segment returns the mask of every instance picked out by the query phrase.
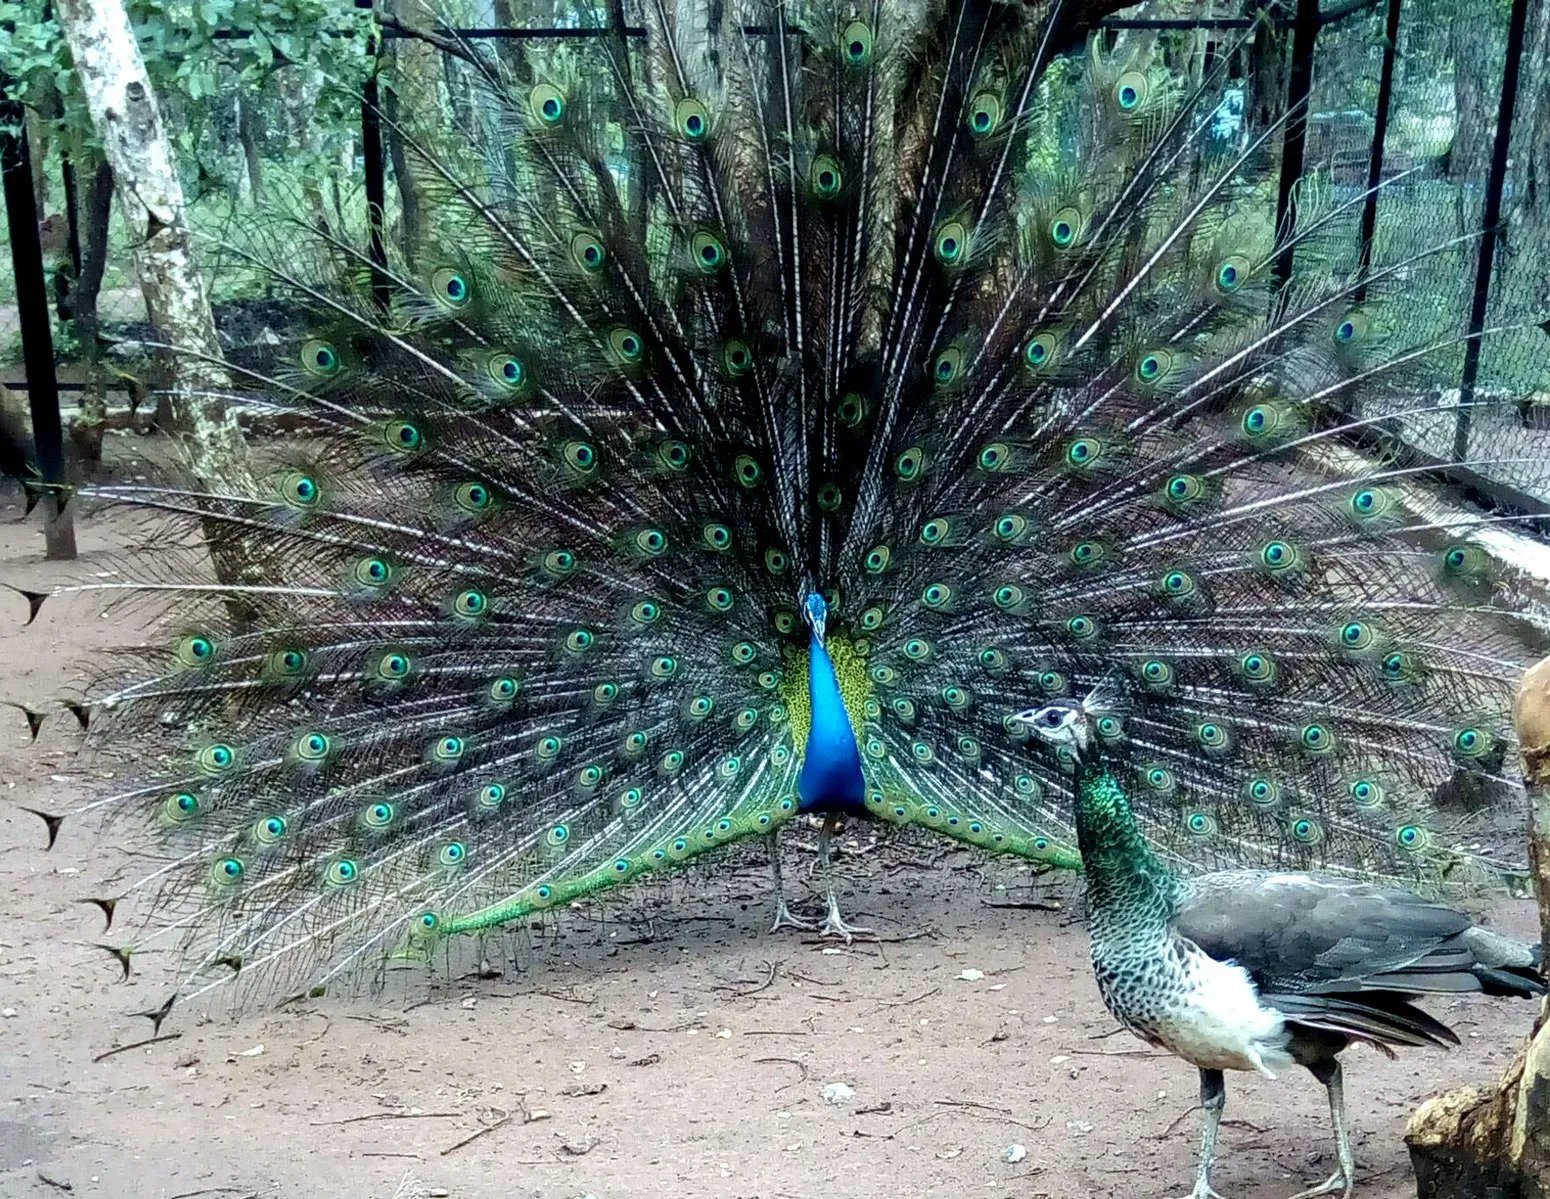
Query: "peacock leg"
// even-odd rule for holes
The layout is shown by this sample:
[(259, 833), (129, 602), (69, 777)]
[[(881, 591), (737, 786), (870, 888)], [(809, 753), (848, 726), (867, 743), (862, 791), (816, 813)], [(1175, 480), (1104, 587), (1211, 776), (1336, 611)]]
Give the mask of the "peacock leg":
[(1223, 1073), (1219, 1070), (1200, 1069), (1200, 1093), (1204, 1119), (1196, 1182), (1188, 1199), (1223, 1199), (1210, 1185), (1210, 1175), (1214, 1162), (1217, 1137), (1225, 1103), (1225, 1083)]
[(839, 909), (831, 861), (831, 839), (839, 817), (833, 813), (827, 813), (819, 839), (819, 851), (827, 900), (827, 914), (819, 932), (824, 936), (833, 935), (843, 937), (847, 944), (857, 935), (873, 933), (873, 929), (850, 925), (843, 919)]
[(1321, 1185), (1300, 1192), (1290, 1199), (1307, 1199), (1339, 1192), (1343, 1199), (1351, 1199), (1355, 1179), (1354, 1160), (1350, 1144), (1343, 1091), (1343, 1072), (1338, 1060), (1310, 1065), (1309, 1070), (1325, 1085), (1328, 1095), (1331, 1118), (1335, 1135), (1339, 1169)]
[(815, 929), (816, 925), (794, 915), (788, 907), (784, 893), (783, 879), (779, 853), (777, 833), (771, 833), (765, 838), (769, 853), (777, 900), (775, 916), (770, 931), (774, 932), (784, 927), (790, 927), (807, 930)]

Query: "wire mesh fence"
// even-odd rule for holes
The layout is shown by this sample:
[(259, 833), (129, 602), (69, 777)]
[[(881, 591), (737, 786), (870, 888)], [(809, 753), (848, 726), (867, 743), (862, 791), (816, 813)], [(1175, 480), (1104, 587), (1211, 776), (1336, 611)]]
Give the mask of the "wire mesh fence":
[[(1522, 61), (1525, 1), (1468, 0), (1470, 38), (1451, 37), (1447, 23), (1426, 18), (1419, 0), (1294, 0), (1263, 10), (1229, 0), (1218, 6), (1145, 3), (1105, 21), (1095, 37), (1159, 37), (1174, 66), (1190, 71), (1229, 55), (1230, 101), (1217, 116), (1227, 137), (1292, 110), (1306, 112), (1277, 140), (1283, 208), (1307, 171), (1336, 199), (1360, 198), (1376, 178), (1389, 184), (1362, 208), (1363, 224), (1351, 232), (1352, 270), (1367, 234), (1379, 248), (1423, 235), (1434, 244), (1458, 236), (1438, 276), (1457, 285), (1406, 293), (1407, 311), (1434, 317), (1441, 341), (1422, 406), (1432, 410), (1400, 431), (1406, 442), (1440, 464), (1466, 457), (1481, 465), (1485, 493), (1507, 502), (1550, 502), (1550, 495), (1524, 496), (1519, 490), (1536, 465), (1523, 462), (1524, 426), (1550, 426), (1550, 376), (1541, 333), (1524, 315), (1550, 311), (1549, 240), (1518, 229), (1513, 218), (1523, 196), (1522, 168), (1508, 151), (1531, 136), (1522, 117), (1507, 139), (1498, 136), (1497, 122), (1523, 85), (1512, 64)], [(320, 70), (291, 65), (276, 70), (256, 89), (237, 88), (202, 102), (173, 96), (167, 121), (182, 130), (188, 210), (223, 347), (240, 360), (258, 354), (287, 335), (288, 311), (271, 297), (266, 273), (249, 264), (245, 242), (268, 238), (266, 257), (283, 256), (287, 220), (322, 228), (382, 260), (409, 253), (439, 210), (416, 183), (382, 122), (402, 137), (429, 120), (465, 127), (484, 120), (478, 102), (481, 61), (521, 80), (541, 60), (545, 70), (609, 79), (609, 53), (622, 54), (633, 70), (649, 69), (629, 0), (589, 7), (539, 0), (520, 9), (523, 28), (497, 20), (510, 6), (476, 4), (467, 26), (419, 34), (387, 15), (373, 37), (365, 24), (338, 36), (330, 57), (356, 68), (366, 94), (331, 84)], [(47, 297), (52, 314), (57, 382), (68, 394), (84, 378), (77, 322), (68, 318), (82, 231), (71, 226), (63, 177), (70, 160), (59, 144), (42, 146), (33, 165), (46, 276), (23, 285)], [(155, 340), (134, 274), (127, 235), (116, 211), (109, 222), (96, 312), (108, 357), (144, 354), (135, 344)], [(24, 387), (17, 288), (8, 247), (0, 247), (0, 377), (14, 390)], [(1513, 396), (1515, 405), (1476, 421), (1470, 395)], [(1479, 256), (1488, 240), (1496, 252), (1483, 273)], [(1491, 330), (1472, 353), (1468, 333)], [(621, 137), (619, 176), (628, 182)], [(1502, 232), (1493, 239), (1479, 236), (1489, 224)], [(1460, 71), (1470, 72), (1471, 88), (1459, 87)]]

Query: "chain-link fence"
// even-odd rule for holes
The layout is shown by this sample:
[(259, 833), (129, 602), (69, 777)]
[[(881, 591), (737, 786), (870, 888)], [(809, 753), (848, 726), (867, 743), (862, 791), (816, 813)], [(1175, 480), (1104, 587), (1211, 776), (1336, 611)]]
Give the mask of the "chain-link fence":
[[(1175, 66), (1188, 71), (1227, 55), (1238, 111), (1222, 110), (1246, 129), (1294, 112), (1278, 142), (1280, 208), (1294, 202), (1305, 169), (1337, 196), (1362, 200), (1351, 253), (1423, 234), (1434, 242), (1460, 237), (1438, 272), (1454, 284), (1431, 295), (1422, 285), (1403, 298), (1411, 314), (1433, 312), (1439, 328), (1463, 331), (1436, 358), (1432, 404), (1454, 409), (1403, 429), (1409, 445), (1440, 464), (1470, 459), (1484, 477), (1470, 478), (1492, 499), (1541, 508), (1550, 496), (1521, 494), (1523, 479), (1544, 473), (1522, 462), (1525, 424), (1536, 429), (1550, 409), (1550, 374), (1541, 331), (1493, 332), (1532, 313), (1550, 314), (1549, 240), (1513, 220), (1525, 195), (1522, 160), (1509, 152), (1535, 135), (1520, 103), (1517, 129), (1498, 128), (1524, 89), (1526, 0), (1467, 0), (1467, 37), (1414, 0), (1287, 0), (1264, 9), (1235, 0), (1209, 5), (1153, 0), (1102, 21), (1104, 38), (1159, 36)], [(284, 337), (287, 312), (269, 299), (264, 273), (247, 267), (239, 245), (282, 213), (321, 227), (385, 261), (437, 219), (434, 204), (418, 190), (390, 131), (414, 128), (417, 113), (398, 110), (417, 96), (458, 125), (478, 120), (469, 79), (483, 57), (520, 79), (538, 55), (550, 67), (606, 80), (610, 51), (641, 69), (644, 36), (628, 0), (599, 0), (600, 8), (578, 8), (569, 0), (535, 0), (514, 14), (502, 0), (478, 0), (465, 27), (415, 30), (390, 15), (338, 35), (330, 57), (358, 69), (361, 91), (331, 86), (320, 69), (282, 66), (255, 88), (237, 88), (202, 103), (178, 96), (163, 102), (187, 160), (188, 210), (223, 344), (237, 356)], [(83, 380), (80, 330), (70, 298), (95, 253), (103, 268), (95, 302), (98, 335), (108, 347), (154, 339), (133, 273), (126, 235), (116, 212), (92, 245), (92, 179), (72, 179), (68, 152), (58, 143), (39, 146), (31, 165), (41, 222), (42, 276), (23, 283), (21, 295), (48, 304), (55, 338), (55, 379), (67, 397)], [(9, 253), (0, 249), (0, 376), (13, 390), (24, 387), (18, 296)], [(1517, 401), (1476, 406), (1474, 396)], [(1492, 451), (1510, 443), (1519, 462)], [(1361, 199), (1380, 178), (1391, 186)]]

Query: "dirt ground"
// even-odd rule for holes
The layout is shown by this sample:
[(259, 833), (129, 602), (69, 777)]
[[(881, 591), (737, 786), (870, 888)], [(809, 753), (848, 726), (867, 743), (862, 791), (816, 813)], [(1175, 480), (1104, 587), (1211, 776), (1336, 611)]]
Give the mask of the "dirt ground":
[[(363, 1199), (630, 1199), (790, 1199), (944, 1195), (1010, 1199), (1162, 1199), (1188, 1193), (1198, 1130), (1194, 1071), (1116, 1031), (1097, 998), (1071, 893), (932, 845), (875, 848), (863, 828), (840, 865), (854, 891), (846, 915), (883, 933), (882, 943), (833, 946), (794, 932), (766, 933), (766, 872), (758, 855), (667, 901), (652, 897), (552, 933), (517, 966), (426, 982), (422, 973), (379, 994), (343, 995), (241, 1014), (177, 1011), (161, 1031), (176, 1038), (102, 1057), (151, 1033), (140, 1012), (165, 998), (154, 962), (129, 982), (99, 949), (101, 915), (76, 901), (101, 889), (125, 857), (87, 827), (68, 825), (52, 853), (30, 806), (61, 811), (85, 794), (72, 721), (50, 721), (32, 746), (20, 711), (0, 707), (0, 876), (12, 918), (0, 933), (0, 1197), (300, 1199), (328, 1194)], [(1400, 1132), (1419, 1100), (1457, 1083), (1492, 1083), (1530, 1027), (1533, 1005), (1460, 1000), (1429, 1005), (1464, 1038), (1461, 1051), (1410, 1053), (1393, 1062), (1358, 1048), (1345, 1059), (1362, 1199), (1400, 1199), (1415, 1194)], [(1323, 1090), (1300, 1072), (1278, 1081), (1233, 1077), (1215, 1185), (1227, 1199), (1281, 1199), (1333, 1169)], [(0, 592), (0, 700), (46, 703), (95, 649), (134, 637), (88, 600), (51, 601), (30, 628), (23, 598)], [(0, 581), (38, 588), (61, 576), (42, 560), (39, 528), (0, 496)], [(111, 521), (81, 525), (82, 570), (102, 569), (114, 530)], [(805, 888), (814, 857), (808, 832), (787, 839), (787, 883)], [(1503, 931), (1532, 935), (1532, 905), (1513, 902), (1492, 913)], [(1067, 901), (1062, 912), (1025, 906), (1051, 897)]]

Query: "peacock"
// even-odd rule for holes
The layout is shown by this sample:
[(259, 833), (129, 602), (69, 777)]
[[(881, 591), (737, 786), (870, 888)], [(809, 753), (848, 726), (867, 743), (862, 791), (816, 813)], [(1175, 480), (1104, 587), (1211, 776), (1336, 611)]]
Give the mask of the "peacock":
[(1210, 1180), (1226, 1093), (1223, 1070), (1255, 1071), (1271, 1079), (1293, 1064), (1305, 1066), (1327, 1089), (1339, 1167), (1328, 1179), (1292, 1199), (1338, 1193), (1349, 1199), (1356, 1184), (1339, 1053), (1357, 1041), (1393, 1057), (1395, 1047), (1458, 1045), (1456, 1033), (1411, 1003), (1417, 996), (1473, 993), (1526, 999), (1547, 994), (1540, 949), (1491, 932), (1452, 907), (1374, 883), (1298, 872), (1234, 870), (1182, 878), (1151, 851), (1138, 829), (1127, 790), (1096, 728), (1124, 702), (1110, 684), (1080, 699), (1061, 698), (1014, 718), (1067, 756), (1074, 768), (1075, 818), (1088, 886), (1094, 970), (1106, 1007), (1127, 1029), (1199, 1067), (1204, 1121), (1193, 1199), (1220, 1199)]
[(822, 819), (823, 933), (850, 938), (828, 864), (840, 822), (881, 821), (1052, 870), (1079, 870), (1067, 772), (1030, 754), (1025, 699), (1074, 695), (1117, 671), (1142, 697), (1130, 714), (1098, 722), (1150, 841), (1181, 866), (1317, 867), (1460, 892), (1510, 882), (1522, 864), (1488, 844), (1489, 824), (1513, 795), (1505, 707), (1540, 635), (1490, 542), (1525, 514), (1437, 506), (1436, 466), (1464, 411), (1482, 431), (1464, 465), (1535, 488), (1550, 468), (1492, 414), (1511, 399), (1443, 387), (1468, 341), (1451, 298), (1472, 238), (1429, 241), (1414, 179), (1383, 189), (1381, 233), (1363, 248), (1357, 227), (1369, 192), (1310, 175), (1281, 197), (1272, 153), (1295, 112), (1254, 130), (1237, 119), (1228, 54), (1176, 67), (1157, 36), (1096, 37), (1074, 50), (1058, 5), (884, 0), (647, 0), (635, 49), (607, 36), (512, 60), (467, 51), (469, 90), (392, 123), (425, 193), (422, 243), (379, 256), (300, 217), (223, 248), (263, 274), (304, 333), (265, 363), (240, 359), (230, 400), (300, 430), (256, 457), (250, 481), (163, 476), (83, 488), (86, 503), (128, 508), (149, 530), (116, 577), (79, 584), (156, 616), (152, 632), (99, 669), (74, 707), (91, 744), (136, 758), (105, 794), (42, 806), (53, 839), (68, 814), (92, 812), (150, 863), (117, 894), (94, 899), (112, 924), (130, 899), (141, 924), (115, 952), (180, 951), (175, 993), (290, 994), (440, 954), (762, 838), (775, 863), (774, 925), (799, 924), (780, 883), (777, 835), (799, 818)]

